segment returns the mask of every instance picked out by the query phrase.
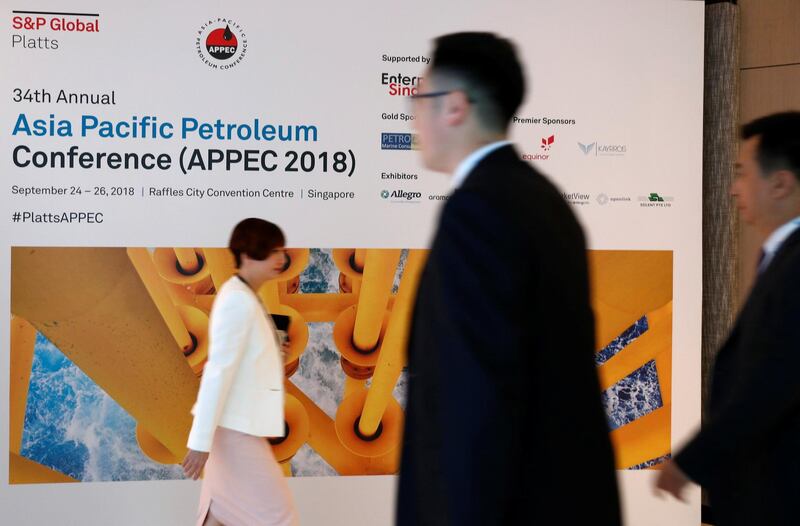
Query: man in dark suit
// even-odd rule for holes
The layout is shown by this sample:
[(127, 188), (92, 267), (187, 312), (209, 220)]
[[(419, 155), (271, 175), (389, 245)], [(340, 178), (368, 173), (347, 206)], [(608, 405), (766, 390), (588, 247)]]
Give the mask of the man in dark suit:
[(594, 525), (619, 525), (619, 506), (613, 459), (594, 360), (594, 324), (589, 299), (585, 240), (580, 226), (555, 186), (523, 160), (506, 139), (509, 122), (523, 99), (524, 77), (512, 43), (488, 33), (459, 33), (438, 38), (430, 65), (412, 102), (423, 163), (430, 169), (451, 174), (453, 190), (446, 205), (419, 286), (408, 350), (409, 388), (396, 520), (400, 526), (460, 525), (578, 524), (590, 516)]
[(717, 355), (710, 394), (708, 418), (700, 432), (664, 467), (655, 486), (681, 499), (683, 490), (690, 479), (708, 489), (712, 510), (719, 526), (746, 525), (779, 525), (800, 523), (800, 454), (800, 303), (800, 111), (764, 117), (744, 126), (736, 173), (731, 190), (744, 221), (752, 225), (764, 240), (756, 282), (726, 342)]

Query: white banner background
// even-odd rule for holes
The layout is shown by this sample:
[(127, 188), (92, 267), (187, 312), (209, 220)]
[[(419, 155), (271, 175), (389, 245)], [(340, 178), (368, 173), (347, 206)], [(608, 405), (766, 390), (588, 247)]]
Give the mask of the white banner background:
[[(440, 203), (427, 196), (448, 193), (448, 178), (421, 169), (417, 152), (380, 150), (382, 132), (410, 132), (410, 124), (381, 119), (381, 113), (405, 112), (403, 97), (390, 97), (380, 74), (420, 75), (425, 65), (383, 63), (382, 55), (429, 57), (431, 37), (456, 30), (491, 30), (514, 39), (524, 60), (530, 88), (518, 116), (575, 120), (571, 125), (518, 124), (511, 131), (521, 153), (541, 153), (541, 137), (556, 136), (547, 160), (535, 163), (566, 193), (588, 194), (588, 203), (575, 206), (593, 249), (674, 250), (673, 444), (680, 444), (700, 421), (700, 379), (703, 6), (702, 2), (589, 0), (399, 2), (269, 3), (169, 2), (4, 2), (5, 42), (2, 49), (1, 164), (3, 172), (0, 275), (9, 276), (10, 246), (224, 246), (232, 225), (245, 216), (263, 216), (284, 227), (291, 247), (427, 247)], [(193, 519), (199, 484), (177, 481), (8, 486), (4, 479), (0, 491), (4, 521), (15, 524), (188, 524)], [(182, 147), (331, 151), (352, 149), (358, 162), (354, 175), (223, 171), (203, 172), (58, 169), (15, 167), (10, 154), (19, 143), (36, 150), (65, 150), (75, 143), (82, 151), (167, 152), (175, 159)], [(244, 123), (260, 118), (262, 122), (317, 125), (320, 137), (317, 143), (92, 138), (62, 138), (11, 136), (19, 114), (48, 119), (49, 114), (78, 123), (83, 113), (113, 120), (149, 115), (178, 124), (182, 117)], [(332, 477), (290, 479), (304, 524), (391, 524), (394, 477)], [(628, 524), (699, 524), (699, 490), (692, 491), (689, 506), (656, 499), (650, 493), (652, 471), (620, 471)], [(247, 53), (241, 63), (227, 71), (212, 69), (198, 58), (194, 42), (201, 25), (220, 16), (235, 20), (247, 36)], [(99, 14), (99, 34), (15, 30), (11, 10), (63, 11)], [(295, 199), (210, 199), (141, 197), (140, 189), (149, 187), (293, 190)], [(115, 92), (115, 106), (14, 103), (14, 88), (67, 92)], [(12, 195), (11, 186), (134, 186), (135, 197)], [(102, 225), (11, 223), (13, 211), (53, 212), (96, 211), (105, 214)], [(12, 35), (57, 38), (58, 50), (12, 47)], [(355, 192), (354, 200), (324, 201), (296, 197), (311, 189)], [(576, 143), (625, 145), (624, 156), (585, 155)], [(0, 363), (9, 364), (9, 308), (4, 309), (0, 329)], [(419, 191), (420, 203), (395, 203), (380, 196), (382, 190)], [(669, 208), (644, 208), (637, 199), (653, 192), (672, 198)], [(8, 407), (8, 370), (5, 364), (0, 375), (0, 413)], [(380, 172), (418, 173), (416, 181), (382, 181)], [(8, 418), (0, 418), (0, 452), (8, 449)], [(630, 201), (600, 204), (599, 195), (630, 197)], [(7, 456), (0, 456), (0, 473), (7, 473)], [(11, 305), (6, 285), (1, 292), (4, 305)]]

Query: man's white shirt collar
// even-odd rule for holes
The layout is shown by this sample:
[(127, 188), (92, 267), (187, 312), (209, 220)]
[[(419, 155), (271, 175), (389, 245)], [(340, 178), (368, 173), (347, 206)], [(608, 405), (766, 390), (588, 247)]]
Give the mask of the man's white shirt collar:
[(762, 246), (764, 256), (758, 268), (759, 272), (763, 271), (767, 267), (777, 251), (783, 243), (796, 229), (800, 228), (800, 216), (781, 226), (770, 235)]
[(503, 140), (488, 144), (474, 151), (461, 161), (453, 174), (451, 181), (451, 191), (454, 191), (461, 186), (469, 174), (480, 161), (492, 152), (504, 146), (511, 144), (510, 140)]

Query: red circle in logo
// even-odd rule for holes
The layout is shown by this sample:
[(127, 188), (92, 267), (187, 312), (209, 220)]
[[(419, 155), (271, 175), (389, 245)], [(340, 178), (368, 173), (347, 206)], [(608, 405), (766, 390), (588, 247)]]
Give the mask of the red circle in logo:
[(206, 48), (210, 55), (216, 59), (223, 60), (230, 58), (235, 54), (238, 47), (238, 42), (236, 37), (227, 25), (224, 29), (220, 28), (214, 30), (206, 37)]

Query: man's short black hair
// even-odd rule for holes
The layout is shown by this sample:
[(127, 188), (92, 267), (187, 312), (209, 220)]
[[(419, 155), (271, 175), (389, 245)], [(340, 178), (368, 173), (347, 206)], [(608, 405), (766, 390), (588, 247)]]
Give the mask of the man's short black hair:
[(790, 170), (800, 181), (800, 112), (794, 111), (774, 114), (759, 118), (742, 126), (741, 137), (744, 140), (755, 137), (759, 138), (756, 159), (764, 175), (768, 174), (777, 170)]
[(241, 264), (241, 255), (246, 254), (249, 258), (260, 261), (266, 259), (274, 249), (285, 246), (284, 234), (278, 226), (268, 221), (258, 218), (247, 218), (238, 223), (235, 227), (230, 237), (229, 248), (235, 257), (237, 269)]
[(480, 32), (464, 32), (445, 35), (436, 38), (430, 71), (434, 75), (441, 74), (454, 77), (466, 84), (464, 88), (475, 101), (479, 117), (483, 124), (494, 129), (505, 130), (523, 100), (525, 89), (525, 83), (523, 71), (512, 42), (492, 33)]

